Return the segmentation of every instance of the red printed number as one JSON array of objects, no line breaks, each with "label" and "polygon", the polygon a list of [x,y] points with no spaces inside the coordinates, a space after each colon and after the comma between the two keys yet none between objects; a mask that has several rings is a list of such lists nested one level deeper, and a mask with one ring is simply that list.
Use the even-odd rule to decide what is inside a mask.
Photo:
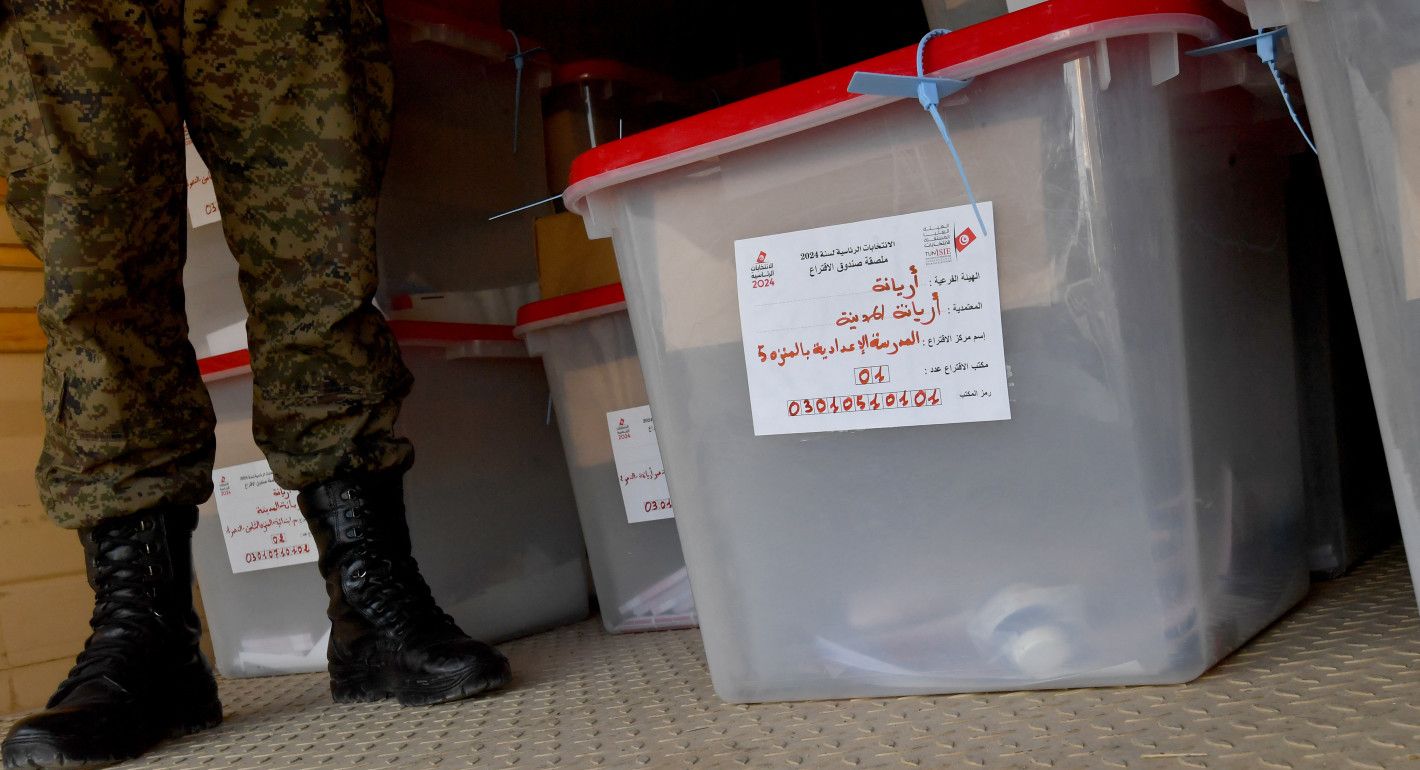
[{"label": "red printed number", "polygon": [[885,366],[873,366],[856,368],[854,373],[857,384],[864,385],[880,384],[890,382],[890,374],[889,367]]},{"label": "red printed number", "polygon": [[901,408],[922,408],[942,405],[940,389],[923,390],[901,391],[798,399],[787,402],[787,414],[792,417],[860,411],[878,411]]},{"label": "red printed number", "polygon": [[267,560],[309,554],[311,550],[310,545],[302,543],[292,546],[286,546],[259,551],[252,551],[245,553],[244,561],[249,564]]}]

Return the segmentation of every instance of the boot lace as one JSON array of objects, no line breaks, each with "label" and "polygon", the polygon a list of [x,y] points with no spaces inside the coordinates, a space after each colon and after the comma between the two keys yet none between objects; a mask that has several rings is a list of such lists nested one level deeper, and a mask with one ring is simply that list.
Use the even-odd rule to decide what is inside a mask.
[{"label": "boot lace", "polygon": [[157,525],[146,517],[130,528],[116,528],[96,538],[92,567],[96,606],[90,621],[92,632],[59,691],[64,692],[83,682],[104,678],[126,689],[125,673],[144,667],[134,664],[162,654],[161,641],[167,619],[159,608],[159,586],[167,577],[168,566],[151,540],[151,532]]},{"label": "boot lace", "polygon": [[363,607],[374,624],[395,638],[403,639],[415,634],[436,636],[460,632],[455,620],[440,608],[409,549],[408,539],[399,530],[399,523],[387,528],[381,526],[381,514],[371,512],[368,503],[355,489],[345,489],[338,497],[349,506],[343,510],[345,535],[352,543],[350,551],[353,561],[359,563],[348,575],[359,588]]}]

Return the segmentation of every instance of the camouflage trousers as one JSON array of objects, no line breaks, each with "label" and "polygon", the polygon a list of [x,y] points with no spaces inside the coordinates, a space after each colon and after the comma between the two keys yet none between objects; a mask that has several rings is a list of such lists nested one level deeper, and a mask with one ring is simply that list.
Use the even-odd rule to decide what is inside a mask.
[{"label": "camouflage trousers", "polygon": [[0,0],[0,162],[10,178],[7,209],[23,239],[44,263],[44,292],[38,315],[48,341],[43,370],[43,407],[47,430],[36,476],[47,511],[62,526],[79,527],[162,504],[200,504],[212,491],[214,413],[187,337],[182,277],[187,229],[183,123],[210,167],[228,242],[237,257],[254,375],[253,433],[283,487],[295,489],[346,473],[405,467],[412,459],[412,447],[392,430],[410,379],[391,333],[371,301],[376,287],[374,228],[379,184],[388,142],[392,79],[379,0]]}]

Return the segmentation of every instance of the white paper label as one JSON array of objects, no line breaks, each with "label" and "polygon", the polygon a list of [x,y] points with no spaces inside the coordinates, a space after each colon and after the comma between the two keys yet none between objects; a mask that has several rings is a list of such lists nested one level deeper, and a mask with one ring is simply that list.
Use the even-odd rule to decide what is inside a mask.
[{"label": "white paper label", "polygon": [[313,538],[297,504],[296,493],[277,486],[266,460],[214,470],[213,475],[216,504],[232,571],[238,573],[274,568],[316,561],[318,557]]},{"label": "white paper label", "polygon": [[191,228],[195,228],[219,221],[221,217],[209,169],[197,151],[185,126],[183,130],[186,155],[187,201]]},{"label": "white paper label", "polygon": [[662,459],[649,405],[629,409],[609,412],[607,418],[615,466],[629,524],[673,518],[674,511],[671,503]]},{"label": "white paper label", "polygon": [[[982,232],[970,206],[963,206],[736,241],[735,253],[742,328],[755,434],[768,435],[1010,419],[994,236]],[[989,201],[980,205],[987,227],[994,233],[993,207]]]}]

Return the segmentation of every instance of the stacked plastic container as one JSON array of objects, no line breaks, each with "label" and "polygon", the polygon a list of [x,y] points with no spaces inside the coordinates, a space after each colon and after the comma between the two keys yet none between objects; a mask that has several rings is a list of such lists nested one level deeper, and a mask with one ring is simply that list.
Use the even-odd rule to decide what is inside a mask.
[{"label": "stacked plastic container", "polygon": [[186,314],[189,324],[189,337],[199,359],[246,348],[245,324],[247,313],[239,287],[237,261],[227,245],[221,224],[215,223],[189,230],[183,279]]},{"label": "stacked plastic container", "polygon": [[562,64],[553,71],[551,86],[542,93],[545,150],[549,188],[555,190],[565,187],[574,157],[598,145],[692,113],[680,88],[670,78],[608,59],[589,59]]},{"label": "stacked plastic container", "polygon": [[616,284],[534,303],[520,309],[517,334],[526,339],[529,351],[544,361],[565,446],[603,621],[608,631],[619,632],[691,627],[696,624],[694,604],[674,520],[641,516],[632,521],[623,497],[624,482],[614,460],[608,414],[647,405],[647,395],[621,287]]},{"label": "stacked plastic container", "polygon": [[[415,442],[417,461],[406,478],[406,500],[414,552],[439,602],[470,635],[495,642],[582,619],[589,613],[585,555],[559,435],[546,419],[548,389],[540,362],[530,358],[509,327],[397,321],[392,324],[417,383],[404,404],[397,430]],[[214,499],[202,505],[195,540],[195,565],[220,672],[230,677],[325,669],[324,641],[328,627],[324,587],[313,562],[234,574]],[[247,352],[240,350],[200,361],[218,417],[216,466],[219,470],[263,459],[251,436],[251,379]]]},{"label": "stacked plastic container", "polygon": [[1287,26],[1325,178],[1352,298],[1413,577],[1420,590],[1420,462],[1420,403],[1415,386],[1420,380],[1420,34],[1420,5],[1410,0],[1246,0],[1248,12],[1255,27]]},{"label": "stacked plastic container", "polygon": [[[1133,2],[1053,0],[931,41],[925,71],[975,80],[942,106],[976,193],[995,217],[976,238],[996,249],[1010,420],[836,432],[755,435],[738,293],[752,286],[737,264],[735,241],[968,204],[944,141],[916,101],[853,96],[845,91],[853,69],[913,76],[916,50],[906,49],[602,147],[578,159],[566,198],[594,237],[613,236],[717,693],[730,702],[1187,681],[1202,672],[1295,604],[1308,587],[1279,166],[1259,133],[1242,57],[1218,64],[1180,60],[1178,50],[1228,38],[1231,11],[1200,0]],[[764,257],[789,272],[822,252]]]},{"label": "stacked plastic container", "polygon": [[[1377,416],[1339,246],[1320,167],[1298,134],[1288,184],[1288,240],[1292,271],[1293,304],[1300,386],[1299,399],[1306,500],[1309,522],[1309,561],[1314,580],[1340,577],[1361,560],[1400,539],[1398,517]],[[1282,126],[1283,136],[1293,134],[1293,127]]]},{"label": "stacked plastic container", "polygon": [[[428,292],[474,292],[537,282],[537,258],[527,228],[533,212],[490,220],[493,216],[548,197],[539,92],[550,84],[550,66],[541,44],[475,17],[466,3],[387,0],[384,6],[390,21],[396,101],[387,171],[382,186],[378,229],[382,300],[401,294]],[[542,53],[515,58],[534,49]]]},{"label": "stacked plastic container", "polygon": [[[237,677],[320,671],[326,670],[326,647],[330,625],[325,614],[327,600],[324,583],[314,562],[237,573],[230,560],[224,524],[219,516],[215,497],[224,483],[246,484],[247,479],[233,478],[218,470],[215,480],[219,488],[199,509],[199,523],[193,537],[194,566],[214,653],[214,665],[223,676]],[[252,437],[252,381],[247,353],[244,349],[199,360],[218,420],[215,468],[227,469],[264,459]],[[307,538],[291,545],[314,548],[314,541]]]}]

